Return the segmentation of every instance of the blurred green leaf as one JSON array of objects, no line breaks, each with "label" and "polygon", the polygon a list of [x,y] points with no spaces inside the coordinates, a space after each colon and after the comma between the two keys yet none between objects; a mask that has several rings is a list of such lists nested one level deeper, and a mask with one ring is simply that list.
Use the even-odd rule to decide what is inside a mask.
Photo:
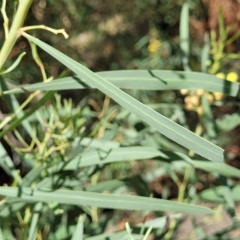
[{"label": "blurred green leaf", "polygon": [[83,240],[83,218],[81,215],[78,219],[77,225],[73,236],[72,236],[71,240]]},{"label": "blurred green leaf", "polygon": [[193,161],[193,166],[196,168],[198,168],[208,172],[217,173],[218,173],[225,176],[229,177],[233,177],[240,178],[240,170],[236,168],[231,166],[224,163],[218,164],[209,164],[209,162],[203,161]]},{"label": "blurred green leaf", "polygon": [[189,4],[186,2],[185,2],[182,7],[180,18],[180,47],[182,51],[182,58],[183,66],[185,71],[191,71],[189,64],[190,47],[189,46],[190,42],[189,33]]},{"label": "blurred green leaf", "polygon": [[225,200],[226,204],[229,208],[233,210],[235,209],[235,205],[231,190],[229,186],[221,186],[221,190],[220,190],[222,195]]},{"label": "blurred green leaf", "polygon": [[37,229],[38,227],[37,226],[40,213],[42,209],[42,203],[40,202],[38,203],[34,206],[33,213],[34,211],[32,218],[28,234],[28,240],[34,240],[36,239]]},{"label": "blurred green leaf", "polygon": [[210,44],[209,33],[205,33],[204,40],[204,45],[201,52],[201,70],[202,72],[207,73],[208,71],[208,64],[209,58],[210,48]]},{"label": "blurred green leaf", "polygon": [[3,236],[2,231],[0,226],[0,239],[3,240],[4,239]]},{"label": "blurred green leaf", "polygon": [[[225,202],[225,200],[222,194],[222,193],[224,186],[216,186],[218,187],[213,187],[209,189],[202,191],[199,195],[200,198],[208,201]],[[238,184],[232,188],[231,191],[232,197],[234,201],[240,201],[240,185]]]},{"label": "blurred green leaf", "polygon": [[224,163],[219,164],[215,164],[211,162],[196,160],[190,162],[184,161],[174,161],[171,166],[171,167],[176,168],[174,167],[180,168],[184,168],[188,166],[189,166],[189,164],[195,168],[203,170],[207,172],[214,173],[216,173],[227,177],[231,177],[240,178],[240,170],[236,168],[231,166]]},{"label": "blurred green leaf", "polygon": [[225,114],[223,117],[219,118],[216,120],[217,128],[221,131],[227,132],[232,130],[236,127],[240,125],[240,114],[238,113],[234,113],[232,114]]},{"label": "blurred green leaf", "polygon": [[33,182],[37,180],[40,176],[41,172],[44,170],[44,166],[42,165],[38,165],[36,166],[29,171],[24,177],[22,182],[22,186],[26,187],[30,187]]}]

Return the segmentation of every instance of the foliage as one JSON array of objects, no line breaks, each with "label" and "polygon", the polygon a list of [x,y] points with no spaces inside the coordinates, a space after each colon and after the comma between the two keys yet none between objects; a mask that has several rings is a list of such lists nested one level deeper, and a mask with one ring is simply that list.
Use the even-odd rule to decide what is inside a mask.
[{"label": "foliage", "polygon": [[[125,67],[132,65],[146,70],[122,70],[99,72],[94,72],[77,61],[74,55],[70,57],[63,53],[67,48],[62,45],[58,49],[26,32],[39,29],[69,37],[64,29],[57,30],[44,25],[22,26],[31,6],[39,14],[39,21],[47,21],[36,8],[47,8],[45,0],[38,2],[19,0],[10,29],[6,12],[6,1],[2,2],[5,37],[0,54],[1,95],[8,113],[2,113],[1,125],[0,166],[11,179],[3,182],[4,186],[0,186],[1,199],[0,204],[0,238],[7,239],[151,239],[170,239],[175,236],[184,212],[193,216],[200,214],[206,214],[198,226],[203,239],[209,237],[203,233],[201,223],[221,217],[224,208],[231,216],[235,216],[236,204],[239,199],[239,183],[240,170],[227,164],[223,159],[236,158],[230,154],[224,155],[223,150],[237,140],[225,138],[239,123],[240,116],[236,110],[240,108],[237,99],[239,85],[236,72],[226,72],[226,80],[217,76],[224,67],[224,58],[237,58],[235,54],[224,53],[225,47],[236,39],[236,35],[229,39],[222,20],[219,16],[220,36],[218,40],[213,32],[207,37],[202,51],[201,72],[192,72],[192,60],[188,25],[189,19],[189,5],[184,2],[180,16],[180,42],[179,55],[185,71],[151,70],[163,65],[162,57],[170,55],[173,61],[177,60],[171,54],[169,42],[163,42],[155,26],[135,44],[143,59],[134,60]],[[16,70],[24,66],[25,53],[20,53],[15,61],[7,60],[19,38],[24,36],[23,42],[28,41],[31,48],[32,58],[39,68],[42,76],[42,82],[20,85],[13,78]],[[119,24],[118,31],[124,31],[129,28],[128,22],[121,14],[109,17],[95,29],[85,29],[86,45],[80,45],[78,51],[82,53],[88,48],[94,48],[94,41],[103,41],[102,33],[111,36],[116,36],[116,24]],[[62,18],[62,23],[71,30],[70,17],[61,12],[63,5],[83,26],[86,19],[84,9],[93,11],[97,6],[103,11],[111,12],[118,3],[108,5],[106,1],[99,7],[97,1],[91,1],[77,14],[76,1],[60,1],[56,11]],[[127,222],[124,230],[110,233],[105,231],[115,225],[117,214],[121,215],[129,210],[140,211],[142,222],[131,229]],[[74,73],[69,76],[67,70],[55,77],[49,74],[52,62],[45,63],[46,53],[38,53],[40,48]],[[177,188],[175,193],[168,184],[162,186],[160,193],[162,199],[156,198],[157,191],[149,187],[156,176],[162,177],[166,174]],[[137,10],[134,14],[150,11],[159,4],[155,1],[138,1],[131,3],[127,2],[122,8],[132,8],[132,4],[136,4]],[[79,101],[63,98],[58,92],[71,89],[77,95],[85,90],[84,96]],[[239,221],[233,217],[231,227],[223,229],[217,234],[230,239],[229,232],[239,226]],[[217,108],[229,104],[233,112],[219,117]],[[199,203],[204,200],[219,204],[216,209]],[[170,25],[176,24],[176,17],[165,16]],[[204,177],[207,173],[215,179],[212,185]],[[170,69],[179,64],[173,64],[170,59],[165,69]],[[95,88],[104,94],[103,102],[97,93]],[[166,1],[164,7],[171,8],[171,1]],[[120,65],[113,64],[109,69],[119,69]],[[154,219],[146,220],[150,212],[154,215]],[[171,214],[167,217],[167,212],[176,212],[181,214]],[[79,44],[70,39],[69,44]],[[207,186],[199,189],[198,184]],[[164,91],[159,96],[158,91]]]}]

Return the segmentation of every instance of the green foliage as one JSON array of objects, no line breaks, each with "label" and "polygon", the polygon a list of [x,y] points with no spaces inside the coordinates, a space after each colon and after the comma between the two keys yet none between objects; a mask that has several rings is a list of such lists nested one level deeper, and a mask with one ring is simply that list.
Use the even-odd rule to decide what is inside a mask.
[{"label": "green foliage", "polygon": [[[9,181],[2,180],[0,188],[0,239],[83,239],[87,240],[122,239],[174,239],[184,212],[194,217],[200,214],[206,215],[195,230],[203,240],[210,235],[204,232],[202,223],[221,217],[224,208],[232,218],[232,225],[219,233],[223,237],[230,237],[229,232],[239,226],[239,221],[234,216],[238,199],[240,170],[226,163],[223,150],[233,143],[234,139],[225,140],[227,135],[239,125],[239,105],[237,101],[239,85],[233,78],[222,79],[210,74],[217,74],[224,64],[224,59],[233,55],[224,53],[226,46],[234,41],[237,35],[228,40],[223,19],[219,16],[220,36],[219,42],[213,33],[206,39],[201,55],[201,72],[193,72],[189,30],[189,8],[194,7],[195,1],[191,5],[184,3],[180,14],[181,1],[177,2],[179,18],[171,16],[172,1],[161,1],[162,9],[157,1],[121,1],[111,4],[104,0],[101,6],[97,1],[90,1],[78,12],[78,5],[84,1],[61,1],[53,8],[54,1],[43,1],[37,2],[20,0],[9,30],[4,0],[2,9],[5,34],[5,39],[0,54],[1,95],[6,109],[1,111],[0,154],[0,165],[5,175],[10,177]],[[129,59],[125,69],[132,65],[146,70],[122,70],[95,72],[84,66],[93,64],[86,61],[83,65],[76,60],[76,55],[67,56],[66,46],[57,44],[63,41],[58,35],[55,47],[47,43],[44,33],[41,40],[25,32],[40,29],[67,36],[64,30],[57,30],[42,25],[38,26],[22,27],[30,6],[38,17],[39,22],[49,21],[48,17],[40,17],[46,7],[53,15],[54,23],[62,15],[62,23],[69,31],[74,30],[72,21],[80,22],[88,40],[82,45],[72,39],[65,41],[74,47],[78,45],[77,52],[83,54],[91,47],[95,52],[94,42],[107,42],[106,35],[110,38],[131,29],[134,25],[130,20],[130,15],[137,16],[135,24],[141,20],[141,14],[150,14],[155,7],[160,13],[170,12],[163,16],[164,20],[158,20],[154,15],[148,35],[141,34],[141,39],[132,38],[140,57],[134,59],[126,49],[122,54]],[[30,43],[33,62],[37,64],[42,74],[42,82],[18,85],[13,73],[24,65],[25,53],[21,53],[14,62],[8,58],[20,35]],[[177,43],[179,54],[175,58],[171,52],[171,41],[163,41],[164,35],[157,30],[156,23],[165,22],[172,26],[176,24],[180,18],[180,38]],[[134,212],[136,224],[138,211],[142,222],[131,228],[126,219],[123,231],[106,232],[130,211]],[[69,69],[54,78],[49,76],[49,69],[60,65],[45,59],[47,53]],[[153,181],[166,175],[170,178],[166,184],[162,183],[160,195],[162,199],[156,198],[157,190],[149,188]],[[96,22],[94,9],[109,13],[97,26],[88,26],[88,22]],[[182,62],[184,71],[149,70],[161,66],[173,70],[178,64],[178,59]],[[67,90],[82,97],[66,98],[56,92]],[[228,105],[234,110],[221,116],[217,108]],[[203,205],[202,200],[217,203],[218,209]],[[120,65],[113,62],[109,69],[119,69]],[[214,179],[213,184],[205,179],[206,174]],[[162,60],[164,54],[171,55],[169,61]],[[116,14],[116,7],[121,7],[123,13]],[[154,219],[146,220],[150,212],[154,215]],[[228,152],[227,158],[237,158]],[[45,52],[38,54],[37,46]],[[134,9],[131,14],[126,14],[128,9]],[[125,45],[126,39],[122,38],[121,44]],[[197,184],[204,186],[200,191]],[[212,237],[219,236],[212,232]],[[176,186],[176,193],[172,186]]]}]

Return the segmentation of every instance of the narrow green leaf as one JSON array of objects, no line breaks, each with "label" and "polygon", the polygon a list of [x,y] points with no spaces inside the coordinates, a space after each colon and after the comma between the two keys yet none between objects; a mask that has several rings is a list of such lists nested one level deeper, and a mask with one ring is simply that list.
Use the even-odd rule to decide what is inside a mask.
[{"label": "narrow green leaf", "polygon": [[48,170],[49,173],[52,173],[56,171],[63,170],[75,170],[80,168],[89,166],[105,164],[115,162],[134,160],[141,159],[150,159],[158,157],[160,157],[164,159],[169,159],[168,155],[160,151],[155,148],[149,147],[123,147],[121,148],[113,149],[109,151],[91,150],[93,151],[87,152],[86,152],[75,157],[66,164],[67,163],[61,163],[50,168]]},{"label": "narrow green leaf", "polygon": [[109,141],[102,139],[85,138],[79,139],[81,138],[75,138],[73,144],[72,142],[72,147],[76,147],[80,145],[83,146],[90,148],[94,148],[101,149],[107,151],[108,151],[114,148],[118,148],[120,145],[120,143],[113,141]]},{"label": "narrow green leaf", "polygon": [[[116,71],[99,72],[96,74],[107,80],[118,88],[127,89],[152,90],[169,90],[192,89],[204,89],[208,91],[215,92],[219,92],[224,93],[231,96],[236,96],[238,92],[239,87],[239,83],[230,82],[216,77],[212,75],[204,73],[160,70],[120,70]],[[79,77],[67,77],[59,79],[49,82],[44,82],[20,86],[8,91],[2,90],[3,94],[18,93],[22,93],[26,91],[32,92],[38,90],[44,91],[48,91],[69,90],[73,89],[96,88],[96,86],[92,85],[89,82],[86,86],[87,79],[85,80],[84,76],[80,75]]]},{"label": "narrow green leaf", "polygon": [[39,177],[41,173],[44,169],[44,166],[43,165],[39,165],[37,166],[36,166],[29,171],[24,177],[22,181],[22,185],[20,186],[29,187],[30,187],[33,182],[38,178],[39,178]]},{"label": "narrow green leaf", "polygon": [[[69,188],[77,190],[85,190],[91,192],[102,192],[107,191],[111,192],[116,189],[122,186],[125,186],[126,184],[126,180],[116,180],[118,179],[113,180],[105,181],[97,183],[98,184],[89,185],[85,187],[82,187],[78,184],[80,184],[79,180],[67,179],[62,179],[61,175],[55,175],[54,177],[50,177],[44,178],[41,182],[37,184],[37,189],[48,188],[52,188],[56,189],[56,185],[58,184],[63,188]],[[130,179],[127,179],[127,183],[129,180]]]},{"label": "narrow green leaf", "polygon": [[[213,188],[202,191],[199,195],[200,198],[209,201],[224,202],[225,200],[222,194],[222,193],[224,186],[216,186],[218,187],[213,187]],[[231,190],[232,197],[234,201],[240,201],[240,185],[235,185]]]},{"label": "narrow green leaf", "polygon": [[43,203],[39,202],[34,206],[34,214],[33,214],[31,222],[30,227],[28,234],[28,240],[34,240],[36,239],[37,227],[38,220],[40,213],[40,212],[42,208],[42,204]]},{"label": "narrow green leaf", "polygon": [[[182,161],[183,159],[179,153],[163,152],[151,147],[121,147],[123,148],[113,149],[108,152],[104,152],[95,150],[81,154],[75,157],[66,164],[61,163],[52,167],[48,169],[48,172],[51,173],[61,170],[75,170],[83,167],[119,162],[133,160],[139,160],[152,159],[156,158],[163,161],[171,161],[175,164],[182,164],[186,167],[188,163],[186,161]],[[240,177],[240,170],[228,165],[223,163],[219,164],[214,164],[211,162],[194,160],[190,163],[195,167],[204,170],[208,172],[214,172],[230,177]]]},{"label": "narrow green leaf", "polygon": [[226,177],[229,177],[240,178],[240,170],[236,168],[231,166],[224,163],[219,164],[215,164],[211,162],[205,161],[195,160],[190,162],[182,161],[174,161],[172,165],[172,167],[183,168],[185,168],[190,165],[189,164],[195,168],[203,170],[207,172],[220,174]]},{"label": "narrow green leaf", "polygon": [[231,177],[240,178],[240,170],[236,168],[231,166],[224,163],[218,164],[212,164],[211,162],[201,161],[194,161],[192,162],[194,167],[197,168],[201,169],[208,172],[217,173],[227,177]]},{"label": "narrow green leaf", "polygon": [[0,72],[0,75],[3,75],[12,71],[16,68],[24,56],[25,54],[26,56],[26,52],[22,52],[24,53],[21,53],[12,65],[7,69],[2,72]]},{"label": "narrow green leaf", "polygon": [[83,218],[81,215],[78,220],[78,221],[74,234],[71,239],[72,240],[83,240]]},{"label": "narrow green leaf", "polygon": [[189,5],[186,1],[183,5],[181,12],[180,19],[180,47],[182,51],[182,58],[183,66],[185,71],[191,71],[191,69],[189,66],[189,57],[190,53],[189,40],[190,42],[189,35]]},{"label": "narrow green leaf", "polygon": [[208,208],[191,204],[183,203],[178,203],[180,202],[166,200],[143,197],[125,195],[116,195],[96,193],[88,192],[84,191],[64,190],[62,189],[54,191],[50,189],[42,190],[36,190],[29,188],[5,187],[0,187],[0,191],[2,196],[6,196],[39,202],[39,201],[46,202],[58,202],[63,204],[76,205],[90,206],[94,206],[102,208],[118,209],[129,210],[141,210],[164,211],[172,211],[196,214],[196,213],[209,214],[213,213],[214,211]]},{"label": "narrow green leaf", "polygon": [[208,64],[209,56],[210,48],[210,44],[209,33],[205,33],[204,40],[204,45],[201,52],[201,71],[205,73],[209,72],[208,71]]},{"label": "narrow green leaf", "polygon": [[144,121],[164,135],[183,146],[208,159],[214,161],[219,162],[223,162],[223,150],[215,145],[189,131],[151,109],[127,94],[106,80],[102,78],[85,67],[50,46],[43,42],[25,33],[23,34],[29,39],[27,40],[33,41],[37,45],[61,62],[66,66],[76,73],[77,75],[82,76],[87,80],[86,84],[89,84],[96,87],[104,93],[110,97],[122,106],[139,117]]},{"label": "narrow green leaf", "polygon": [[61,163],[54,166],[48,169],[49,174],[51,174],[58,171],[69,170],[73,171],[80,168],[111,163],[133,160],[137,160],[156,159],[163,161],[171,162],[175,165],[182,167],[186,167],[190,164],[194,167],[203,170],[207,172],[217,173],[227,177],[231,177],[240,178],[240,170],[224,163],[220,163],[216,164],[215,163],[206,161],[191,159],[186,155],[182,153],[162,151],[160,151],[156,148],[152,147],[120,147],[122,148],[113,149],[107,152],[101,151],[96,149],[79,155],[68,161],[68,163]]}]

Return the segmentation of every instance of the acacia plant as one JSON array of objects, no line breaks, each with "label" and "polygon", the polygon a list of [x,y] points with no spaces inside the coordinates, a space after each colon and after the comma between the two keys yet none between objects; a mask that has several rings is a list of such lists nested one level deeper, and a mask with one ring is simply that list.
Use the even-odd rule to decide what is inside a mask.
[{"label": "acacia plant", "polygon": [[[183,64],[186,71],[136,70],[107,71],[95,73],[50,45],[31,35],[31,30],[47,31],[51,34],[62,34],[67,40],[68,36],[64,29],[56,30],[48,26],[23,26],[33,0],[19,0],[10,27],[6,11],[6,0],[3,0],[1,9],[4,21],[5,40],[1,48],[0,57],[1,97],[8,107],[8,112],[2,115],[0,136],[18,157],[27,170],[25,174],[18,170],[16,165],[1,143],[0,148],[0,166],[13,180],[0,188],[1,199],[0,206],[0,235],[5,239],[64,239],[72,235],[72,239],[92,239],[91,235],[103,233],[104,229],[100,223],[104,222],[100,209],[109,209],[164,212],[174,212],[194,214],[217,214],[212,208],[189,203],[195,199],[189,195],[187,186],[196,168],[225,177],[240,177],[240,171],[224,163],[223,149],[214,144],[218,144],[210,106],[206,96],[213,91],[232,96],[237,96],[239,84],[221,79],[207,73],[192,72],[189,65],[188,4],[183,7],[181,23],[181,47],[183,54]],[[147,190],[147,184],[144,185],[145,192],[137,196],[129,195],[130,189],[135,189],[136,194],[143,181],[130,174],[126,177],[112,178],[101,178],[107,166],[114,163],[135,160],[148,160],[155,159],[157,163],[163,166],[170,166],[172,175],[179,188],[177,201],[152,198]],[[159,90],[163,91],[187,89],[191,92],[200,89],[204,89],[198,97],[201,102],[202,111],[198,111],[201,122],[197,125],[195,133],[189,130],[177,117],[175,122],[156,111],[150,106],[139,101],[121,89],[129,89],[150,91]],[[90,88],[99,90],[106,95],[103,108],[99,112],[90,110],[85,98],[77,106],[70,100],[62,100],[56,91],[63,90],[77,91]],[[16,69],[26,54],[31,54],[41,72],[38,83],[18,86],[14,84],[14,79],[9,79],[8,74]],[[136,235],[131,235],[131,228],[126,223],[126,231],[108,235],[99,235],[99,239],[114,239],[126,237],[133,239],[147,239],[151,231],[156,238],[165,232],[165,238],[170,239],[176,226],[176,215],[167,230],[165,224],[159,229],[148,223],[149,229],[145,232],[143,224]],[[39,47],[72,71],[71,76],[54,78],[48,75],[38,53]],[[31,53],[22,52],[10,66],[8,58],[19,38],[27,38],[31,47]],[[240,199],[233,194],[237,191],[226,184],[216,188],[221,197],[221,201],[226,202],[233,208],[235,200]],[[133,128],[131,133],[122,123],[126,120],[132,128],[131,118],[140,121],[145,127],[144,133]],[[176,168],[184,175],[182,182],[175,173]],[[184,114],[183,107],[176,106],[176,113]],[[162,139],[166,139],[168,147],[161,147]],[[20,101],[18,97],[23,92],[26,100]],[[109,105],[110,99],[114,100],[117,104]],[[212,191],[212,199],[216,198],[216,192]],[[206,135],[203,127],[207,120]],[[159,221],[166,220],[164,215]],[[89,222],[96,224],[90,226]],[[132,131],[135,137],[131,137]]]}]

